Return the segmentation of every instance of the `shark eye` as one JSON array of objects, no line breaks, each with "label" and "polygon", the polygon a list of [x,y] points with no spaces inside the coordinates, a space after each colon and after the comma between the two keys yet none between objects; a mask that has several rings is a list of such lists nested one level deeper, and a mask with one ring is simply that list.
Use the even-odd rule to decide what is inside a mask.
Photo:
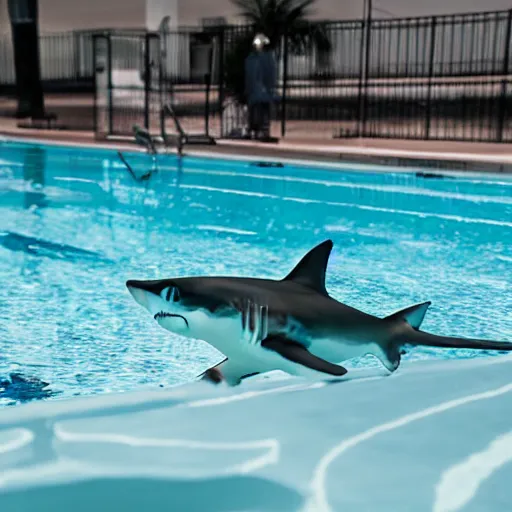
[{"label": "shark eye", "polygon": [[161,297],[165,299],[168,302],[178,302],[180,299],[180,295],[179,290],[177,287],[171,286],[163,289],[161,293]]}]

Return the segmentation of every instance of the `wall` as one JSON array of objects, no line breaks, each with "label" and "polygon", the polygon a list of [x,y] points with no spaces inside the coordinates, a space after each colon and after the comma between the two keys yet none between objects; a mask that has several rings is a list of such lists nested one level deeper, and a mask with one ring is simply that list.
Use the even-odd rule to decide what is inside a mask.
[{"label": "wall", "polygon": [[238,10],[230,0],[178,0],[179,4],[179,24],[187,26],[196,26],[201,24],[201,18],[212,17],[225,16],[228,22],[234,22],[239,21]]},{"label": "wall", "polygon": [[8,31],[10,35],[10,25],[8,13],[7,8],[7,0],[0,0],[0,35]]},{"label": "wall", "polygon": [[[437,14],[454,14],[458,13],[503,10],[512,8],[511,0],[431,0],[427,2],[416,0],[373,0],[373,16],[378,18],[426,16]],[[230,0],[179,0],[179,22],[183,25],[198,25],[202,17],[212,17],[224,15],[229,21],[235,21],[238,17],[238,10]],[[318,0],[313,8],[312,18],[337,20],[346,19],[360,19],[363,14],[363,0],[352,0],[348,2],[341,0]]]},{"label": "wall", "polygon": [[[125,0],[121,2],[114,0],[39,0],[40,28],[42,32],[98,28],[144,28],[147,22],[151,28],[159,23],[164,14],[171,14],[171,25],[178,23],[183,26],[199,25],[202,17],[210,17],[225,16],[229,22],[239,21],[238,9],[228,0]],[[510,0],[431,0],[427,3],[416,0],[373,0],[373,17],[401,17],[508,9],[512,7]],[[347,2],[340,0],[317,0],[312,17],[318,19],[360,19],[363,12],[363,0],[354,0]],[[7,0],[0,0],[0,33],[7,31],[9,27],[7,8]]]},{"label": "wall", "polygon": [[150,30],[158,30],[160,23],[165,16],[170,16],[169,24],[170,30],[176,30],[179,23],[178,16],[178,0],[146,0],[146,27]]},{"label": "wall", "polygon": [[[512,8],[511,0],[431,0],[424,2],[417,0],[374,0],[374,17],[389,17],[389,13],[396,17],[403,17],[426,16],[437,14],[455,14],[473,12],[504,10]],[[331,5],[329,12],[330,15],[335,17],[337,0],[319,0]],[[359,12],[362,12],[362,0],[353,0],[354,15],[360,16]]]},{"label": "wall", "polygon": [[40,32],[46,32],[102,28],[143,28],[146,20],[146,5],[145,0],[123,0],[122,2],[114,0],[39,0],[39,12]]}]

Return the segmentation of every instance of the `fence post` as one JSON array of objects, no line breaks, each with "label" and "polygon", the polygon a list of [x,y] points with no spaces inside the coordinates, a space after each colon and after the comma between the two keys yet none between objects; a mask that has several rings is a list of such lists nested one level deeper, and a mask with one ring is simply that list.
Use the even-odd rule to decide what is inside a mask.
[{"label": "fence post", "polygon": [[146,33],[144,37],[145,46],[144,59],[144,127],[149,131],[149,125],[150,93],[151,79],[150,56],[150,34]]},{"label": "fence post", "polygon": [[283,75],[282,86],[281,109],[281,137],[285,137],[286,131],[286,115],[287,97],[288,75],[288,30],[286,27],[284,32],[283,49]]},{"label": "fence post", "polygon": [[158,90],[159,106],[160,114],[162,113],[164,105],[167,101],[167,97],[164,93],[164,72],[166,76],[167,75],[166,71],[167,67],[167,32],[161,30],[158,35]]},{"label": "fence post", "polygon": [[81,75],[81,48],[78,31],[72,31],[73,45],[73,52],[74,68],[75,80],[79,79]]},{"label": "fence post", "polygon": [[93,105],[93,126],[95,138],[97,136],[98,128],[98,117],[97,110],[98,106],[97,97],[98,92],[97,75],[98,71],[97,70],[97,64],[96,60],[97,52],[97,40],[98,36],[94,34],[92,39],[93,57],[93,67],[94,71],[93,76],[93,88],[94,92]]},{"label": "fence post", "polygon": [[362,128],[363,106],[363,92],[364,70],[364,37],[365,23],[364,19],[361,23],[361,43],[359,59],[359,72],[358,91],[358,95],[357,102],[358,100],[357,123],[357,136],[362,137]]},{"label": "fence post", "polygon": [[108,59],[107,57],[108,65],[108,101],[109,123],[109,135],[113,135],[113,91],[112,68],[112,35],[109,31],[106,35],[108,43],[107,45]]},{"label": "fence post", "polygon": [[499,117],[497,131],[497,142],[503,142],[503,135],[506,117],[507,99],[507,92],[509,68],[512,21],[512,9],[508,11],[505,41],[503,65],[502,68],[502,79]]},{"label": "fence post", "polygon": [[360,105],[361,111],[361,133],[358,135],[364,137],[366,133],[367,102],[368,88],[368,81],[371,55],[370,51],[371,39],[372,15],[372,4],[371,0],[368,0],[368,10],[367,17],[365,21],[366,28],[364,65],[363,67],[364,75],[363,83],[359,85],[362,86],[362,90],[360,94],[362,93],[362,100]]},{"label": "fence post", "polygon": [[224,104],[224,93],[225,95],[224,86],[224,72],[225,50],[225,26],[221,26],[219,31],[218,42],[219,49],[218,56],[219,60],[218,65],[218,106],[220,118],[220,137],[224,137],[224,122],[223,118]]},{"label": "fence post", "polygon": [[210,99],[211,77],[211,72],[205,74],[204,78],[205,86],[205,110],[204,114],[205,130],[205,135],[209,137],[209,128],[210,106]]},{"label": "fence post", "polygon": [[435,46],[436,44],[436,33],[437,17],[433,15],[431,22],[430,49],[430,55],[428,77],[427,99],[426,114],[425,137],[427,141],[430,137],[431,115],[432,89],[432,81],[434,73]]}]

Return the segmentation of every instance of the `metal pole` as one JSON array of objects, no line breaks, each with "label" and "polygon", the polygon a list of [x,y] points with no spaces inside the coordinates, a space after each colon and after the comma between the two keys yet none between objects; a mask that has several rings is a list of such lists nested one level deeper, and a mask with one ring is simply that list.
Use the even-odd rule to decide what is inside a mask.
[{"label": "metal pole", "polygon": [[144,63],[144,71],[145,75],[144,86],[144,127],[149,130],[149,125],[150,93],[151,76],[150,57],[150,35],[146,34],[144,37],[145,44]]},{"label": "metal pole", "polygon": [[363,92],[364,70],[364,37],[366,13],[366,0],[365,0],[363,4],[363,15],[361,23],[361,40],[359,62],[359,68],[358,99],[357,135],[360,137],[362,134],[363,101]]},{"label": "metal pole", "polygon": [[287,99],[288,65],[288,32],[286,28],[284,34],[283,47],[283,80],[282,84],[281,113],[281,137],[285,137],[286,131],[286,107]]},{"label": "metal pole", "polygon": [[428,77],[427,101],[426,114],[425,139],[429,139],[430,135],[431,116],[432,88],[432,80],[434,72],[435,45],[436,41],[436,33],[437,17],[433,15],[431,23],[430,50],[429,72]]},{"label": "metal pole", "polygon": [[209,133],[209,125],[210,103],[210,95],[211,77],[211,73],[206,73],[204,78],[205,80],[206,91],[205,94],[205,133],[208,137]]},{"label": "metal pole", "polygon": [[113,92],[112,69],[112,47],[111,34],[109,33],[106,35],[107,39],[107,47],[108,59],[107,57],[108,65],[108,98],[109,120],[109,135],[113,135]]},{"label": "metal pole", "polygon": [[224,94],[224,66],[225,50],[224,46],[225,36],[225,27],[221,26],[219,34],[219,39],[218,43],[219,47],[218,58],[219,58],[218,79],[218,105],[220,117],[220,137],[223,137],[224,133],[223,116]]},{"label": "metal pole", "polygon": [[97,67],[97,40],[98,36],[93,35],[92,41],[93,45],[93,59],[94,79],[94,83],[93,85],[94,89],[93,112],[93,126],[95,137],[97,137],[98,131],[98,125],[97,104],[98,106],[97,97],[98,92],[97,77],[98,72]]},{"label": "metal pole", "polygon": [[503,141],[503,135],[505,124],[507,105],[507,96],[508,80],[509,68],[510,50],[512,26],[512,10],[509,10],[507,20],[506,34],[504,44],[504,55],[502,73],[502,80],[501,95],[497,138],[499,143]]},{"label": "metal pole", "polygon": [[72,32],[73,44],[73,51],[74,67],[75,79],[77,82],[81,75],[80,71],[81,69],[80,63],[81,61],[81,48],[79,38],[79,34],[75,31]]},{"label": "metal pole", "polygon": [[156,36],[158,43],[158,86],[158,106],[160,114],[161,114],[163,107],[164,102],[163,87],[164,59],[166,58],[166,53],[164,47],[163,49],[162,41],[165,37],[165,34],[161,29]]},{"label": "metal pole", "polygon": [[371,26],[372,22],[372,0],[367,0],[366,19],[366,29],[365,48],[364,79],[363,88],[364,90],[362,98],[362,125],[361,132],[360,136],[364,136],[366,131],[367,104],[368,84],[368,80],[370,61]]}]

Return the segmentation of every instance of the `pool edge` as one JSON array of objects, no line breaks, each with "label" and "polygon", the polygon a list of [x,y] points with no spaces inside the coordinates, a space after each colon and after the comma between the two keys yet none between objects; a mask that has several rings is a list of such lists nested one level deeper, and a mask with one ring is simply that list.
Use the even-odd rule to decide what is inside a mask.
[{"label": "pool edge", "polygon": [[[459,151],[437,151],[429,150],[393,149],[357,144],[351,145],[307,144],[282,141],[276,144],[271,144],[254,141],[241,141],[220,139],[215,146],[189,146],[184,156],[247,160],[270,159],[292,164],[297,164],[343,171],[347,169],[365,171],[369,170],[395,173],[400,172],[410,173],[427,169],[442,174],[483,174],[512,175],[512,153],[471,153]],[[135,144],[131,137],[113,137],[103,140],[97,140],[86,134],[50,134],[46,132],[40,135],[0,131],[0,140],[22,143],[44,144],[53,146],[92,149],[135,151],[139,152],[144,150]],[[168,154],[177,154],[172,147]]]}]

